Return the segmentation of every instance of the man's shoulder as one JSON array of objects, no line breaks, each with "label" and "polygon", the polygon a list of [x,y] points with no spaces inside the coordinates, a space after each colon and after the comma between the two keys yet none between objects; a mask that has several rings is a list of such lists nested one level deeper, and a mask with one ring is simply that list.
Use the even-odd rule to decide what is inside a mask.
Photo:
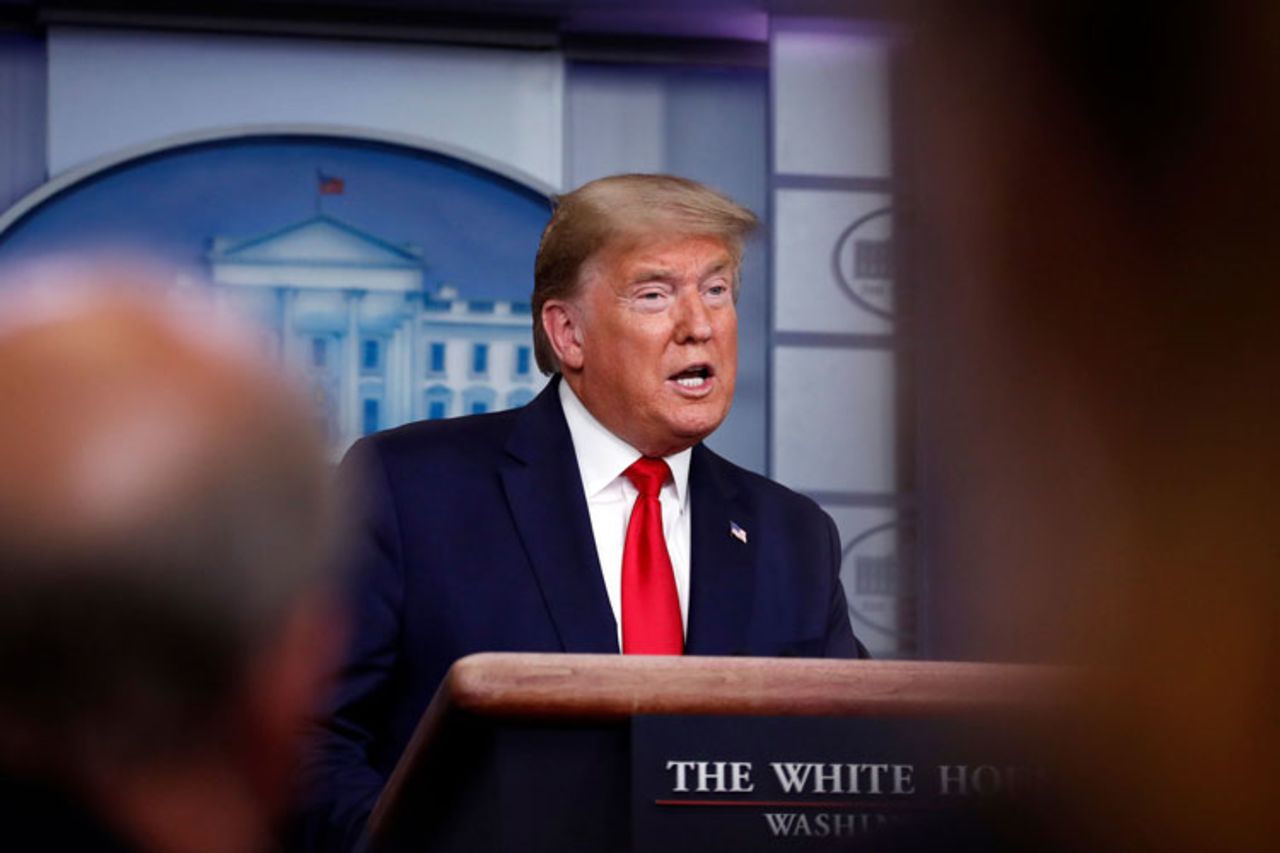
[{"label": "man's shoulder", "polygon": [[424,464],[474,464],[494,460],[502,455],[520,409],[445,419],[416,421],[369,435],[357,441],[348,454],[349,459],[376,459],[390,468]]},{"label": "man's shoulder", "polygon": [[699,445],[695,453],[702,457],[701,464],[720,481],[722,488],[736,492],[757,506],[789,514],[807,515],[811,514],[826,515],[813,499],[769,478],[730,461],[703,445]]}]

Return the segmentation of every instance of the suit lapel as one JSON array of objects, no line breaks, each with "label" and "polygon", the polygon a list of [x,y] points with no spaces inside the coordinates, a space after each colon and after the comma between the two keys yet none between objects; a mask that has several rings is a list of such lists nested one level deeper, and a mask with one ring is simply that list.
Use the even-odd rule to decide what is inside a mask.
[{"label": "suit lapel", "polygon": [[512,461],[501,470],[502,482],[516,526],[530,560],[549,613],[566,653],[618,653],[617,631],[605,588],[572,442],[558,399],[558,378],[518,414],[507,448]]},{"label": "suit lapel", "polygon": [[[696,445],[690,462],[691,540],[691,588],[686,653],[704,655],[729,655],[744,653],[755,590],[755,547],[750,538],[753,520],[740,500],[727,463],[701,445]],[[735,525],[742,534],[739,538],[733,532]]]}]

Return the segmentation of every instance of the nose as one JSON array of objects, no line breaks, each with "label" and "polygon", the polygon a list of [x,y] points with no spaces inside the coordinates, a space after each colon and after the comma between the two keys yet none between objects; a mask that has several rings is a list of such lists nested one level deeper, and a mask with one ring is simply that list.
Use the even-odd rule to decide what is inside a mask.
[{"label": "nose", "polygon": [[676,342],[681,343],[690,343],[705,342],[711,338],[713,331],[710,313],[699,291],[694,289],[684,292],[678,299],[676,313]]}]

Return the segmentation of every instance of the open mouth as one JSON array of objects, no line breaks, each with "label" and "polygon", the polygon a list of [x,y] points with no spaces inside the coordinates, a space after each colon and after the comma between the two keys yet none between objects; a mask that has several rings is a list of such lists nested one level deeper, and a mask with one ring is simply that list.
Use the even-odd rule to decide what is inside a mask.
[{"label": "open mouth", "polygon": [[673,375],[669,378],[682,387],[690,389],[697,389],[703,387],[714,374],[714,369],[708,364],[692,365]]}]

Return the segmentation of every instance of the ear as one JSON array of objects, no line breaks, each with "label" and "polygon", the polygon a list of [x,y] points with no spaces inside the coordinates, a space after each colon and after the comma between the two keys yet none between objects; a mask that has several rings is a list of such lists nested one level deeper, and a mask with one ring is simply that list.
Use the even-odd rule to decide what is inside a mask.
[{"label": "ear", "polygon": [[549,300],[542,306],[541,321],[546,335],[559,360],[563,370],[574,371],[581,370],[584,362],[583,345],[584,333],[581,308],[569,302],[560,300]]}]

